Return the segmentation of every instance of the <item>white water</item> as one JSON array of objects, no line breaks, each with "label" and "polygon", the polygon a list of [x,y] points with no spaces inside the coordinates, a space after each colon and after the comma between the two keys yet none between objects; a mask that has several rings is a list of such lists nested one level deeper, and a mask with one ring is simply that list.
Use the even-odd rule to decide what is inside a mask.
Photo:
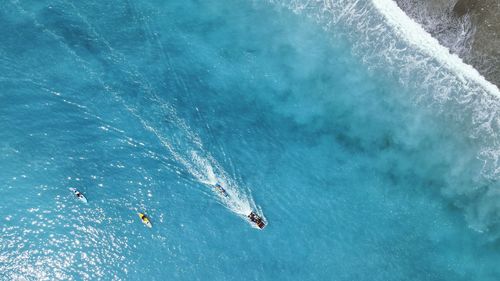
[{"label": "white water", "polygon": [[449,49],[443,46],[417,23],[405,14],[393,0],[372,0],[375,7],[385,18],[397,34],[398,34],[414,47],[420,49],[428,55],[436,59],[442,64],[454,72],[454,74],[466,84],[468,79],[477,83],[489,93],[500,98],[500,92],[497,86],[488,81],[475,69],[471,66],[465,63],[456,55],[451,53]]},{"label": "white water", "polygon": [[[224,169],[212,155],[208,151],[204,149],[203,144],[199,136],[194,133],[184,121],[177,116],[173,108],[163,102],[160,107],[163,109],[160,114],[155,116],[168,116],[168,119],[175,128],[176,134],[171,134],[162,133],[163,129],[158,129],[134,110],[129,108],[130,112],[142,123],[145,128],[154,134],[161,143],[175,159],[177,163],[181,164],[192,176],[196,181],[212,189],[219,199],[226,207],[240,216],[245,217],[253,210],[257,209],[253,199],[244,190],[240,188],[237,182],[231,177],[227,173]],[[221,184],[229,195],[229,197],[225,197],[211,188],[218,182]],[[181,145],[175,145],[172,143],[183,144]],[[175,137],[172,141],[168,139]]]},{"label": "white water", "polygon": [[466,64],[458,57],[452,54],[420,26],[412,20],[391,0],[267,0],[273,4],[311,18],[324,28],[334,42],[346,40],[352,44],[352,51],[366,66],[374,76],[381,76],[390,80],[395,80],[401,87],[400,99],[417,106],[432,113],[435,118],[457,129],[455,133],[458,138],[465,139],[469,146],[467,152],[479,166],[477,171],[471,171],[469,166],[457,162],[452,173],[459,175],[468,175],[468,182],[451,179],[447,186],[442,188],[441,193],[464,209],[469,226],[480,231],[487,231],[495,226],[500,208],[496,195],[500,188],[497,183],[500,173],[500,142],[498,134],[500,130],[500,96],[498,87],[490,83],[471,66]]}]

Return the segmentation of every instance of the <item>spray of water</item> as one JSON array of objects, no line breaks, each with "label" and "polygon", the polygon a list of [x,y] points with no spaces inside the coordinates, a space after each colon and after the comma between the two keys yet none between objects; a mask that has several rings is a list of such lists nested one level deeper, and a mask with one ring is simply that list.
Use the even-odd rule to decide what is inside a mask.
[{"label": "spray of water", "polygon": [[[185,120],[179,117],[174,107],[154,92],[155,87],[137,68],[134,64],[130,63],[125,56],[114,48],[86,19],[72,3],[68,4],[98,45],[104,49],[106,54],[102,55],[115,72],[138,85],[141,93],[135,96],[129,96],[118,89],[101,73],[93,69],[92,65],[72,46],[68,45],[58,32],[38,20],[35,15],[27,11],[18,2],[13,2],[20,12],[33,20],[34,25],[56,41],[78,64],[88,75],[91,79],[98,82],[102,87],[107,96],[122,106],[125,110],[139,121],[146,130],[154,134],[159,141],[175,160],[179,164],[190,174],[195,181],[210,189],[216,183],[223,185],[229,196],[216,196],[221,203],[233,212],[245,218],[252,210],[256,211],[263,217],[261,212],[247,190],[231,177],[213,156],[204,147],[201,139],[188,124]],[[144,21],[143,26],[148,41],[157,48],[158,54],[173,78],[178,87],[187,94],[191,94],[189,88],[181,76],[171,64],[169,55],[148,22]],[[97,114],[90,113],[91,109],[79,103],[73,102],[58,91],[51,89],[51,85],[46,85],[41,77],[31,77],[29,80],[61,98],[64,102],[73,104],[84,109],[89,114],[103,121]],[[111,128],[124,134],[124,132],[111,126],[105,126],[106,129]],[[141,13],[138,9],[135,13]]]}]

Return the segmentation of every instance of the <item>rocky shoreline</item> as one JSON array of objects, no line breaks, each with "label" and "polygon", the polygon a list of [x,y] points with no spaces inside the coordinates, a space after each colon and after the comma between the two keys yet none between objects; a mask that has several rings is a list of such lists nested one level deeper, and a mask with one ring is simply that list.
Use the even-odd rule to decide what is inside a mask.
[{"label": "rocky shoreline", "polygon": [[395,0],[400,7],[411,17],[419,23],[430,33],[452,52],[458,55],[467,63],[473,66],[489,81],[500,87],[500,1],[496,0]]}]

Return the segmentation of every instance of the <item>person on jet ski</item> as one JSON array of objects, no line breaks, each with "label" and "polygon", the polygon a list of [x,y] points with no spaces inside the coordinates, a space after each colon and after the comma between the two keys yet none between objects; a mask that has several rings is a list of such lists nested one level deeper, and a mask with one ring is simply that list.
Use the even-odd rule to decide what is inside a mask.
[{"label": "person on jet ski", "polygon": [[265,227],[265,223],[264,221],[259,215],[252,211],[247,217],[261,229],[263,229]]}]

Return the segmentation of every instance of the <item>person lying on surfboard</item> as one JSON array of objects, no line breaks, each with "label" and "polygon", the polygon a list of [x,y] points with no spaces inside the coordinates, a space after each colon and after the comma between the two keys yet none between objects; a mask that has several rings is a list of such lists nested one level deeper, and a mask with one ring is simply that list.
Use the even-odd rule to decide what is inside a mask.
[{"label": "person lying on surfboard", "polygon": [[87,200],[85,196],[79,191],[75,188],[69,188],[70,192],[71,190],[75,196],[81,201],[85,203],[87,203]]},{"label": "person lying on surfboard", "polygon": [[217,191],[225,197],[228,197],[228,193],[226,191],[220,184],[220,183],[217,182],[214,186],[213,184],[213,186],[216,190]]},{"label": "person lying on surfboard", "polygon": [[152,224],[150,220],[146,215],[142,213],[138,213],[139,216],[143,224],[147,226],[148,228],[152,228]]},{"label": "person lying on surfboard", "polygon": [[80,199],[84,196],[78,191],[76,192],[75,193],[76,197]]}]

